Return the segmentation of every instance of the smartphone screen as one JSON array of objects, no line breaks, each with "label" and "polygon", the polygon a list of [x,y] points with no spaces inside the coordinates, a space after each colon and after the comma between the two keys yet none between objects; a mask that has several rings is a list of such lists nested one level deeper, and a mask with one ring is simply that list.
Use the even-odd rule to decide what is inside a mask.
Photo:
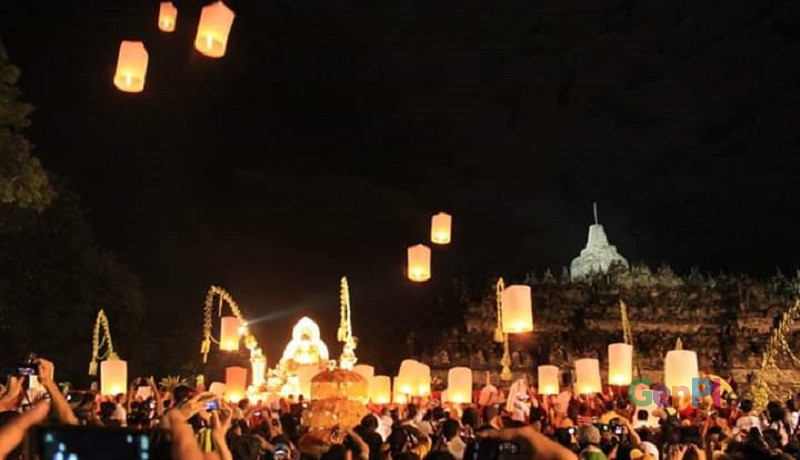
[{"label": "smartphone screen", "polygon": [[211,411],[215,411],[219,409],[219,403],[217,400],[213,400],[206,403],[205,404],[205,410],[210,412]]},{"label": "smartphone screen", "polygon": [[[38,458],[45,460],[68,459],[95,460],[109,458],[109,454],[113,452],[113,458],[120,460],[151,460],[155,458],[152,439],[157,431],[150,430],[146,431],[137,430],[79,427],[41,427],[36,430],[33,442],[35,442],[34,448],[38,451]],[[160,432],[155,436],[159,442],[165,439],[165,435]]]}]

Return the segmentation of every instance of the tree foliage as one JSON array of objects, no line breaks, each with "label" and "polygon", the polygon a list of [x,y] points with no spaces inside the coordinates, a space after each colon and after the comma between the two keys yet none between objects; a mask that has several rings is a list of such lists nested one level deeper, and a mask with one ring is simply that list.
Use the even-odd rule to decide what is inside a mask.
[{"label": "tree foliage", "polygon": [[0,349],[4,350],[4,359],[20,359],[26,352],[33,351],[57,362],[61,378],[85,376],[91,353],[91,329],[96,312],[103,307],[108,315],[116,345],[122,357],[127,359],[126,350],[131,354],[138,325],[144,314],[144,303],[138,278],[132,274],[110,253],[99,248],[75,193],[58,180],[53,183],[58,193],[48,208],[11,227],[0,239]]},{"label": "tree foliage", "polygon": [[22,132],[30,123],[29,116],[33,109],[31,105],[18,100],[20,92],[16,85],[19,77],[19,69],[9,63],[8,55],[0,41],[0,203],[15,205],[24,209],[34,209],[40,211],[47,207],[54,197],[54,193],[47,175],[38,158],[31,154],[32,146]]}]

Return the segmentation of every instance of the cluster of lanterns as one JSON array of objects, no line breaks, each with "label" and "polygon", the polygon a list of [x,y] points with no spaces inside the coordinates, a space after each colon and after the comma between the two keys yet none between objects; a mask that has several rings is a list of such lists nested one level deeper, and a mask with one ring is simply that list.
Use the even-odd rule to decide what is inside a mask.
[{"label": "cluster of lanterns", "polygon": [[[411,281],[422,282],[429,280],[431,277],[431,248],[423,244],[407,247],[408,277]],[[452,216],[444,212],[440,212],[431,217],[431,228],[430,239],[433,244],[442,245],[450,244],[451,236]]]},{"label": "cluster of lanterns", "polygon": [[[206,6],[202,8],[195,38],[194,46],[201,54],[213,58],[219,58],[224,56],[227,48],[228,37],[236,14],[220,0]],[[148,53],[142,41],[126,41],[121,42],[118,55],[117,65],[113,81],[115,86],[121,91],[135,93],[143,91],[148,67]],[[158,27],[162,32],[171,33],[175,31],[177,22],[178,8],[170,1],[160,3],[158,19]]]}]

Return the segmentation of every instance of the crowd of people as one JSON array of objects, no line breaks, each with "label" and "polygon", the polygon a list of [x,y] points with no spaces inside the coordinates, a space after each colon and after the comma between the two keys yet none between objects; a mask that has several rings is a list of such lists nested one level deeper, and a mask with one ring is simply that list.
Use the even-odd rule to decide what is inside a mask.
[{"label": "crowd of people", "polygon": [[[586,396],[542,396],[526,385],[524,391],[509,391],[509,401],[481,397],[471,404],[440,403],[436,397],[416,398],[404,405],[367,405],[368,412],[357,426],[311,427],[303,425],[310,406],[302,399],[284,398],[270,402],[242,400],[232,404],[201,387],[192,388],[182,383],[168,391],[157,386],[152,378],[139,378],[131,382],[128,393],[105,398],[93,391],[64,391],[53,380],[53,363],[39,358],[31,375],[10,375],[0,398],[0,456],[11,459],[27,458],[23,439],[36,437],[30,429],[33,425],[78,427],[88,438],[104,430],[123,430],[127,433],[169,433],[169,443],[152,439],[147,455],[135,458],[214,459],[232,460],[307,459],[420,460],[518,458],[651,460],[706,459],[771,459],[800,458],[797,400],[772,401],[762,410],[755,410],[751,399],[723,398],[717,408],[711,400],[701,400],[697,407],[690,405],[640,407],[631,403],[622,391]],[[99,451],[72,457],[59,452],[51,458],[129,458],[118,452],[105,452],[89,443],[90,448]],[[69,445],[58,447],[67,453]],[[35,375],[36,389],[30,382]]]}]

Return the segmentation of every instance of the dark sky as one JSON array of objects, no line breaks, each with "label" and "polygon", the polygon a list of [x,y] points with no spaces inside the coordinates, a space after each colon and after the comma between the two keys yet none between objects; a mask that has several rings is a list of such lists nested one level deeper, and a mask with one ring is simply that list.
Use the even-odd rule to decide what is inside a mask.
[{"label": "dark sky", "polygon": [[[0,4],[0,32],[13,62],[21,68],[24,97],[38,107],[28,134],[48,169],[69,177],[91,210],[90,218],[102,247],[114,251],[141,279],[152,312],[187,318],[188,327],[199,329],[204,291],[213,282],[229,288],[249,317],[286,311],[295,320],[303,310],[324,321],[330,342],[335,334],[339,276],[349,275],[357,334],[362,336],[362,353],[393,325],[381,322],[388,310],[423,308],[455,276],[474,280],[497,274],[519,279],[527,270],[566,266],[584,244],[594,199],[612,243],[631,261],[668,262],[678,270],[743,271],[761,275],[800,267],[800,159],[800,1],[734,0],[717,2],[674,0],[620,1],[252,0],[227,1],[236,14],[226,58],[211,61],[191,49],[201,1],[178,1],[178,30],[172,35],[156,31],[156,1],[51,1],[5,0]],[[454,214],[454,245],[434,253],[434,280],[423,287],[403,280],[405,246],[426,240],[430,214],[442,208]],[[121,39],[144,40],[151,58],[144,94],[120,94],[110,84]],[[285,318],[260,331],[272,358],[289,334]]]}]

